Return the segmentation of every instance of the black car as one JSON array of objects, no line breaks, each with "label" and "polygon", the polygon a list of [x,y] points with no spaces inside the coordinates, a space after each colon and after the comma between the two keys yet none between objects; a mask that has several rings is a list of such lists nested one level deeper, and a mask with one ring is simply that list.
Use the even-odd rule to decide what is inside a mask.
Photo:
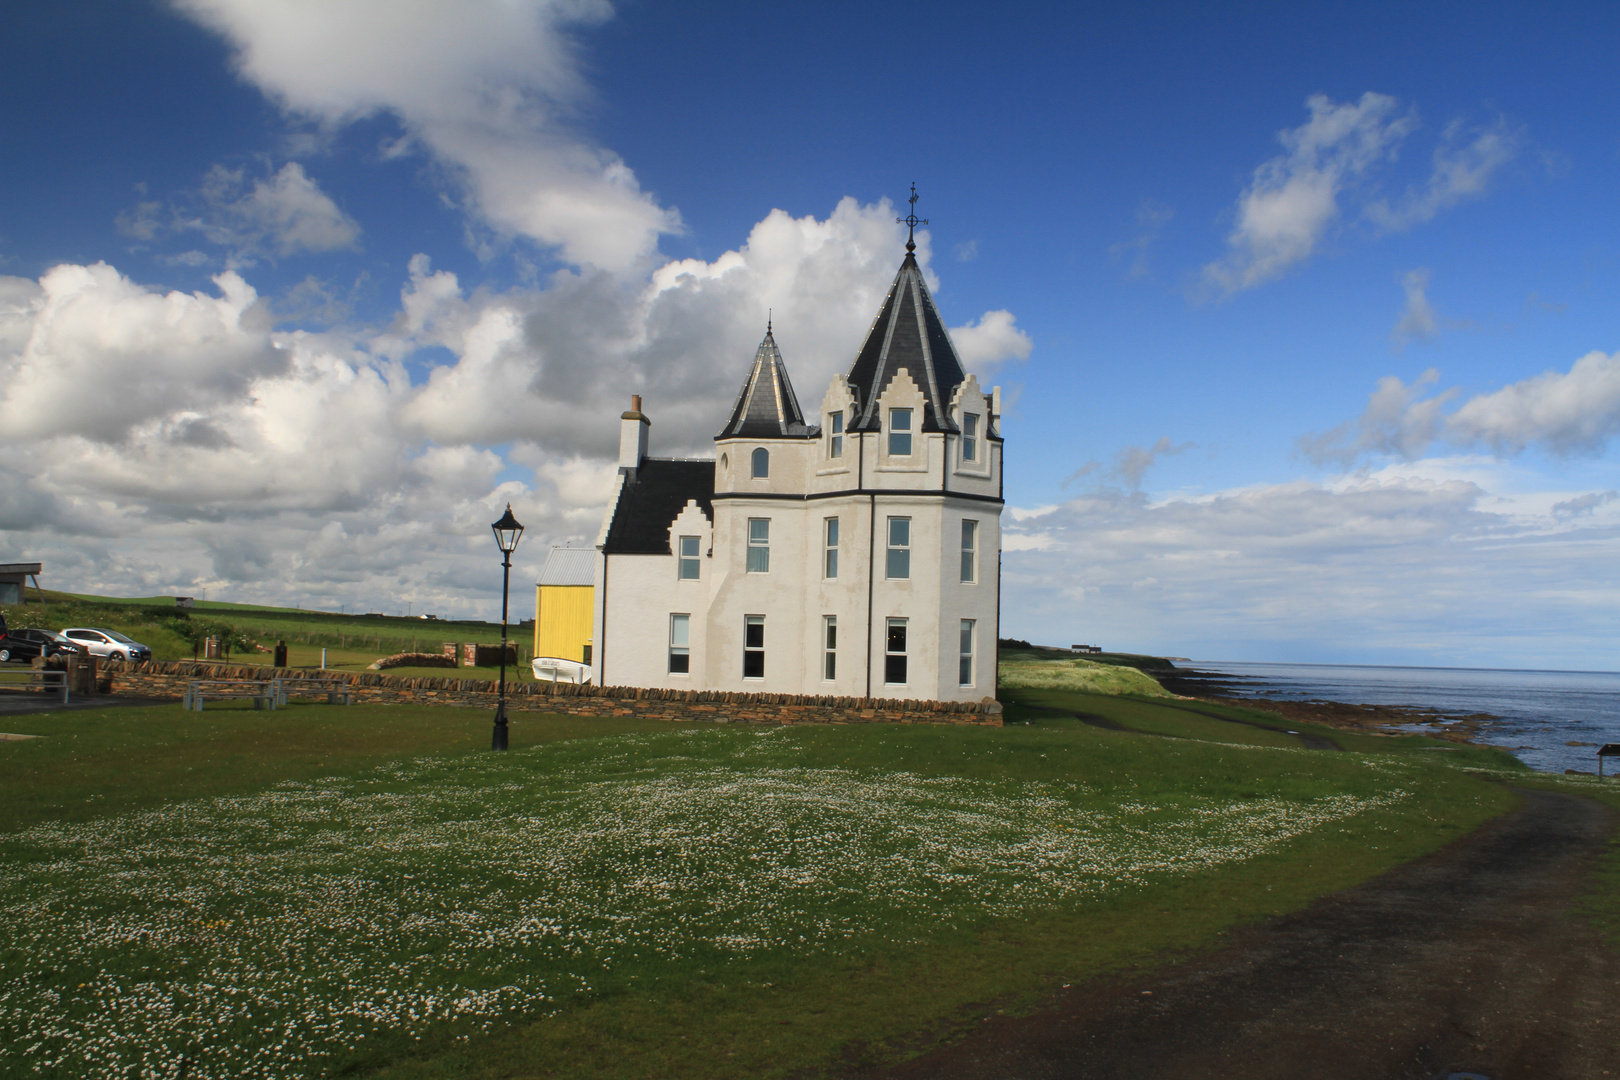
[{"label": "black car", "polygon": [[77,647],[52,631],[36,629],[13,629],[0,636],[0,663],[13,662],[26,662],[42,655],[47,657],[73,654],[79,651]]}]

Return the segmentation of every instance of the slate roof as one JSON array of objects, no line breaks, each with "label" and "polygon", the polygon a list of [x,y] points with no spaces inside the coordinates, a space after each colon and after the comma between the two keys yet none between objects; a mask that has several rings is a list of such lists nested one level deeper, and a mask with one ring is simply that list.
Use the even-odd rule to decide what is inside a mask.
[{"label": "slate roof", "polygon": [[552,547],[536,581],[538,586],[592,586],[595,582],[593,577],[595,550],[590,548],[576,548]]},{"label": "slate roof", "polygon": [[672,554],[667,530],[688,502],[694,499],[708,517],[713,521],[714,462],[710,460],[689,460],[644,458],[634,474],[626,474],[602,550],[607,554]]},{"label": "slate roof", "polygon": [[964,370],[933,301],[913,254],[909,250],[847,377],[857,392],[859,414],[849,430],[878,430],[882,419],[877,414],[877,400],[899,369],[905,367],[926,396],[920,431],[957,431],[949,415],[949,404],[956,387],[965,379]]},{"label": "slate roof", "polygon": [[743,437],[768,438],[807,438],[817,433],[807,426],[788,377],[785,364],[770,328],[757,350],[751,368],[729,418],[716,439]]}]

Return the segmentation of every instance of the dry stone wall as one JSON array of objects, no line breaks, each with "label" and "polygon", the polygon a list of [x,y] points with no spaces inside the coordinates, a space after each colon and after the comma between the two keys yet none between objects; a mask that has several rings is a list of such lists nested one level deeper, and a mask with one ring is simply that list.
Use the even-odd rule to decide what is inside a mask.
[{"label": "dry stone wall", "polygon": [[[620,687],[602,687],[527,681],[507,683],[507,710],[560,713],[587,716],[627,716],[663,720],[789,724],[796,723],[922,723],[1002,725],[1002,707],[993,700],[971,703]],[[284,679],[290,696],[297,698],[299,681],[332,680],[346,682],[355,701],[359,703],[445,705],[494,709],[498,695],[495,681],[441,677],[413,677],[182,661],[110,665],[102,670],[111,676],[112,693],[154,698],[181,698],[190,679]]]}]

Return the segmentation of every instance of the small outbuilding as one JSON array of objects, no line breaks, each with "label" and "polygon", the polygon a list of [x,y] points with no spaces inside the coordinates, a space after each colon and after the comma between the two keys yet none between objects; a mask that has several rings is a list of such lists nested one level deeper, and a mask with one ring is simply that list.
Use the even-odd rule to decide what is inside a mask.
[{"label": "small outbuilding", "polygon": [[550,552],[537,580],[536,615],[534,622],[534,657],[549,657],[574,661],[589,665],[592,660],[592,646],[595,549],[555,547]]},{"label": "small outbuilding", "polygon": [[10,563],[0,564],[0,604],[26,603],[26,579],[32,577],[41,602],[44,600],[43,592],[39,585],[38,576],[42,569],[42,563]]}]

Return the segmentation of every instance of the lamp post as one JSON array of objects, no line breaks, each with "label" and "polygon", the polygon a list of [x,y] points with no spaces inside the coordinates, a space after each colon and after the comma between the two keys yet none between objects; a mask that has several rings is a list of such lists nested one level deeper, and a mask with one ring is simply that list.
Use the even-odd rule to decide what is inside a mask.
[{"label": "lamp post", "polygon": [[508,724],[505,705],[505,687],[509,582],[511,562],[510,558],[520,539],[525,528],[513,516],[509,503],[503,517],[491,526],[498,546],[503,554],[502,631],[498,706],[494,724],[492,750],[503,751],[508,750]]}]

